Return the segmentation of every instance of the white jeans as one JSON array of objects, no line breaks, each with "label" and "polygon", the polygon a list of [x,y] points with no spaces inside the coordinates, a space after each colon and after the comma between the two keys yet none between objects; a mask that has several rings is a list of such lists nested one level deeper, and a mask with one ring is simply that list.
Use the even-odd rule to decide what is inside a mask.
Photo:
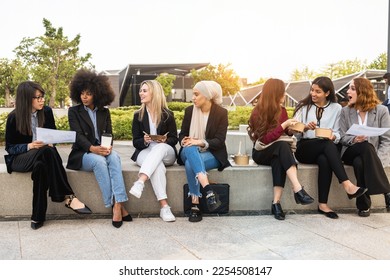
[{"label": "white jeans", "polygon": [[167,199],[166,188],[166,170],[165,166],[173,165],[176,160],[174,149],[169,145],[165,143],[159,143],[156,145],[150,146],[140,152],[138,156],[136,161],[137,165],[141,167],[139,173],[140,174],[142,173],[148,176],[150,179],[153,189],[158,201],[165,199]]}]

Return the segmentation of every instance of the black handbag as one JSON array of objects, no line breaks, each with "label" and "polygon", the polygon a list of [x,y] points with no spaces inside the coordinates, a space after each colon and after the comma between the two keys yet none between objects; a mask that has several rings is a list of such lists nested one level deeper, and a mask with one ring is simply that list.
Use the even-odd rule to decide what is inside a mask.
[{"label": "black handbag", "polygon": [[[213,183],[209,185],[217,195],[220,201],[221,201],[221,205],[213,211],[209,211],[206,200],[205,196],[201,197],[199,203],[199,208],[202,213],[207,214],[225,214],[229,213],[229,197],[230,185],[225,183],[226,184],[219,184]],[[192,203],[191,196],[188,196],[189,188],[188,184],[184,184],[183,189],[183,199],[184,213],[189,214],[191,209]]]}]

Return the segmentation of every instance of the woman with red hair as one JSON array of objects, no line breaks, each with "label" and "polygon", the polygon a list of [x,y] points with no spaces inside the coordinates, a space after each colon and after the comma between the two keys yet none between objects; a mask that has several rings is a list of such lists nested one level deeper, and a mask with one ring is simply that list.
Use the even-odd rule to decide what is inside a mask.
[{"label": "woman with red hair", "polygon": [[390,140],[390,130],[381,135],[377,136],[355,135],[347,134],[348,129],[354,124],[370,127],[385,128],[390,128],[390,117],[387,108],[381,104],[371,83],[367,78],[359,77],[352,80],[349,86],[347,93],[349,99],[348,106],[343,108],[340,118],[340,129],[341,139],[340,141],[343,145],[341,152],[342,158],[345,164],[353,166],[358,185],[369,189],[366,193],[356,199],[356,205],[358,209],[358,215],[362,217],[368,217],[370,213],[371,202],[370,195],[377,194],[384,194],[386,207],[389,212],[390,208],[390,183],[384,170],[384,166],[389,166]]},{"label": "woman with red hair", "polygon": [[285,141],[274,141],[280,138],[283,134],[292,135],[288,128],[298,122],[294,119],[289,119],[286,110],[282,105],[285,99],[285,86],[284,82],[278,79],[268,79],[264,85],[257,104],[253,110],[249,121],[248,132],[249,136],[254,143],[258,140],[265,144],[272,144],[261,150],[253,149],[252,156],[253,160],[258,164],[265,165],[270,165],[272,168],[272,172],[274,191],[273,200],[271,210],[277,220],[285,220],[285,215],[282,209],[280,202],[287,175],[291,182],[296,203],[306,205],[315,201],[304,189],[297,177],[297,164],[289,143]]}]

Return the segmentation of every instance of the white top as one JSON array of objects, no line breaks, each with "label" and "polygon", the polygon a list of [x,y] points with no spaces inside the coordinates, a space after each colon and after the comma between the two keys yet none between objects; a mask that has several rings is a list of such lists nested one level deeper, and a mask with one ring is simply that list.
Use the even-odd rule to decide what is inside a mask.
[{"label": "white top", "polygon": [[363,122],[360,116],[359,111],[360,110],[357,110],[357,114],[359,125],[367,126],[368,113],[367,112],[364,120]]},{"label": "white top", "polygon": [[[334,134],[336,138],[333,143],[338,143],[340,139],[339,126],[339,120],[341,112],[342,107],[340,104],[332,102],[327,106],[325,106],[320,122],[319,128],[328,128],[332,129]],[[307,106],[303,106],[296,114],[297,120],[305,124],[309,123],[309,122],[313,121],[317,123],[316,112],[316,106],[313,104],[308,112],[308,114],[306,118]],[[298,140],[308,138],[310,139],[315,138],[315,130],[306,130],[308,131],[301,133],[303,134],[296,135]]]},{"label": "white top", "polygon": [[[152,118],[152,116],[150,114],[148,110],[147,110],[149,122],[149,125],[150,135],[157,135],[157,128],[155,123],[153,123]],[[157,144],[159,143],[156,143],[158,142],[152,141],[149,146],[151,146],[151,147]]]}]

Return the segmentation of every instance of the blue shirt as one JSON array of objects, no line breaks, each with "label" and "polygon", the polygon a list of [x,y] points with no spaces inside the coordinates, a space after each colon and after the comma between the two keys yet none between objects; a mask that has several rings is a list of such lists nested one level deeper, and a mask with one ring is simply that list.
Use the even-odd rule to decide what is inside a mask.
[{"label": "blue shirt", "polygon": [[99,136],[97,128],[97,122],[96,117],[97,107],[94,108],[94,110],[91,110],[89,107],[85,106],[84,107],[86,111],[87,111],[90,118],[92,122],[94,127],[95,137],[95,138],[100,145],[100,143]]}]

